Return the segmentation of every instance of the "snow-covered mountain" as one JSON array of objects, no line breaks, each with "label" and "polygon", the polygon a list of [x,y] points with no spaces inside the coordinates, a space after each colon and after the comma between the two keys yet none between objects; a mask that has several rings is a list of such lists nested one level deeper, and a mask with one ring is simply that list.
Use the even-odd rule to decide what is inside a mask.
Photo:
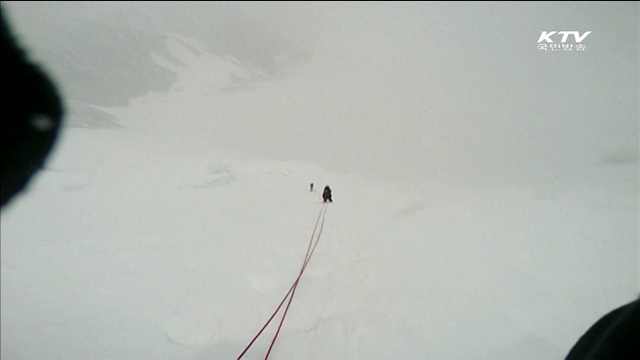
[{"label": "snow-covered mountain", "polygon": [[[322,202],[318,191],[330,184],[335,202],[328,205],[322,236],[301,280],[271,358],[276,359],[562,359],[578,338],[598,317],[638,295],[639,244],[638,83],[638,33],[623,30],[638,24],[638,5],[629,3],[499,3],[348,4],[261,3],[46,3],[2,2],[35,57],[45,62],[66,94],[70,120],[48,164],[25,193],[1,213],[1,359],[235,359],[276,308],[298,275]],[[535,47],[548,15],[566,21],[567,29],[593,30],[586,53],[544,53]],[[278,318],[249,350],[243,359],[264,358]]]},{"label": "snow-covered mountain", "polygon": [[[570,167],[598,163],[614,157],[637,163],[639,150],[638,97],[638,7],[632,3],[595,3],[573,4],[536,3],[366,3],[331,3],[113,2],[3,2],[4,8],[26,48],[50,69],[66,96],[69,126],[98,127],[131,126],[131,122],[150,127],[185,127],[206,135],[211,146],[223,146],[269,158],[312,162],[330,169],[356,171],[414,184],[435,179],[452,183],[493,186],[497,182],[523,183],[534,177],[550,178]],[[126,107],[146,94],[160,95],[174,89],[186,72],[199,84],[182,86],[185,103],[167,98],[145,110],[154,117],[137,116],[125,122],[103,107]],[[565,26],[567,31],[591,32],[581,43],[586,51],[541,51],[536,44],[551,19]],[[167,121],[156,113],[178,112]]]},{"label": "snow-covered mountain", "polygon": [[[322,203],[318,190],[308,191],[312,181],[319,190],[326,184],[333,188],[334,200],[327,210],[322,236],[304,273],[271,358],[358,359],[521,359],[562,358],[584,329],[605,311],[637,295],[638,231],[637,183],[628,165],[592,167],[590,176],[573,181],[489,190],[432,184],[419,189],[404,189],[303,163],[252,159],[220,151],[196,154],[164,151],[166,143],[141,132],[116,132],[69,129],[53,159],[28,192],[2,214],[2,359],[235,359],[272,314],[298,274]],[[276,318],[243,358],[263,358],[280,317]]]}]

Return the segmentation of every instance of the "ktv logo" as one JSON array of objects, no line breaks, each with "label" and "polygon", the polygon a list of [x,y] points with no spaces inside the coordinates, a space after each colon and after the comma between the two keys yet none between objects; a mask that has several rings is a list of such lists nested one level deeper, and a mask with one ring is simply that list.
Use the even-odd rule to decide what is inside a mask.
[{"label": "ktv logo", "polygon": [[[538,43],[538,49],[548,51],[546,50],[557,51],[570,51],[574,50],[581,51],[586,51],[586,45],[580,43],[593,31],[587,31],[582,34],[578,31],[542,31],[537,43]],[[571,35],[573,35],[574,43],[567,43]]]}]

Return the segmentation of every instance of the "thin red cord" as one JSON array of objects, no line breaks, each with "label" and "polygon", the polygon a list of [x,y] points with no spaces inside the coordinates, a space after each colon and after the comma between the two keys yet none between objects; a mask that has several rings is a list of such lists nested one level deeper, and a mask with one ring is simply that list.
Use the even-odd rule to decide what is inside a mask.
[{"label": "thin red cord", "polygon": [[[289,300],[277,331],[266,356],[267,359],[276,340],[287,313],[300,279],[316,247],[324,225],[324,217],[327,207],[326,202],[321,209],[315,224],[310,240],[306,255],[299,274],[298,276],[278,306],[266,322],[238,357],[237,360],[240,360],[245,354],[270,323],[281,308],[285,301],[289,298]],[[314,245],[315,234],[319,224],[321,225]]]}]

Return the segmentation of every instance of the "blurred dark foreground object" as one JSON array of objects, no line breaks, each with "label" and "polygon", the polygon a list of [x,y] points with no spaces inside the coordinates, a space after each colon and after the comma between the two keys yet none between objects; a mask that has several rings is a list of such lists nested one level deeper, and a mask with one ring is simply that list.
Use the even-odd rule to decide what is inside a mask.
[{"label": "blurred dark foreground object", "polygon": [[613,310],[599,319],[595,324],[591,326],[583,336],[578,341],[567,355],[566,360],[635,360],[640,359],[640,298],[632,302]]},{"label": "blurred dark foreground object", "polygon": [[41,68],[27,58],[27,54],[21,47],[12,33],[5,14],[5,10],[4,6],[0,10],[2,36],[1,40],[3,101],[1,107],[2,115],[0,119],[1,157],[2,176],[1,181],[1,204],[3,208],[19,193],[26,189],[31,179],[44,164],[56,141],[61,125],[63,114],[62,102],[55,85]]}]

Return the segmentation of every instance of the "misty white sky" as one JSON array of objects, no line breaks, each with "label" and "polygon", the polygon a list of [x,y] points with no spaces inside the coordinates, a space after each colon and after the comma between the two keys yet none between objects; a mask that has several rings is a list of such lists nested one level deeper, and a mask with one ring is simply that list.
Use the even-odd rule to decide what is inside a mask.
[{"label": "misty white sky", "polygon": [[[132,118],[129,123],[148,124],[150,130],[160,127],[189,143],[200,135],[209,147],[226,147],[268,158],[310,161],[336,170],[364,172],[402,181],[446,180],[478,183],[505,178],[539,176],[553,177],[577,164],[593,164],[605,161],[638,161],[639,125],[639,3],[629,2],[292,2],[163,2],[65,2],[4,2],[11,20],[36,58],[42,59],[60,81],[73,116],[81,106],[120,106],[151,91],[158,94],[170,87],[195,99],[191,107],[178,109],[158,96],[155,104],[148,100]],[[583,41],[586,51],[545,52],[536,48],[541,31],[593,31]],[[172,55],[166,35],[187,39],[199,63],[188,64]],[[192,72],[192,76],[203,79],[200,88],[175,88],[179,71],[159,66],[157,59]],[[142,116],[152,112],[180,114],[169,119]]]}]

